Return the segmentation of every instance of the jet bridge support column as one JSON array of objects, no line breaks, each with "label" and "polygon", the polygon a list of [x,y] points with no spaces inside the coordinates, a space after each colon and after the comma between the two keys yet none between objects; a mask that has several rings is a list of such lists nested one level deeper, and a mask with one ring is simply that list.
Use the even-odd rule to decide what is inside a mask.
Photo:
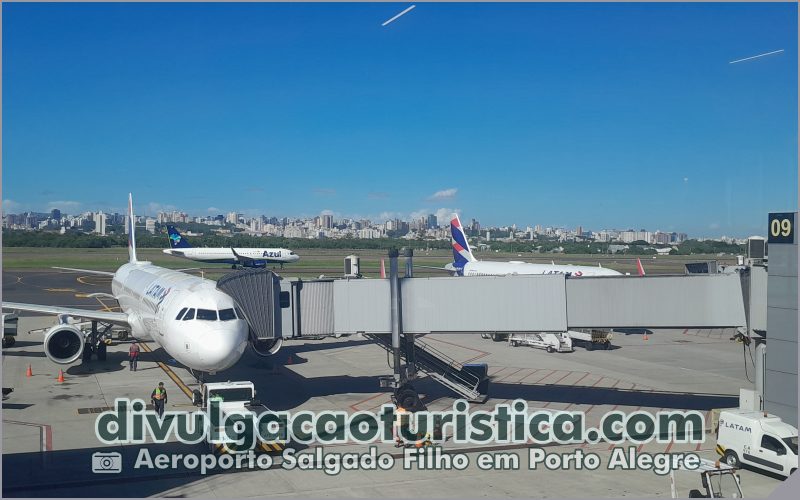
[{"label": "jet bridge support column", "polygon": [[392,344],[394,377],[397,388],[401,383],[401,358],[400,347],[401,349],[400,336],[402,331],[401,302],[398,269],[398,258],[399,252],[396,248],[389,249],[390,269],[389,277],[390,281],[390,296],[391,318]]}]

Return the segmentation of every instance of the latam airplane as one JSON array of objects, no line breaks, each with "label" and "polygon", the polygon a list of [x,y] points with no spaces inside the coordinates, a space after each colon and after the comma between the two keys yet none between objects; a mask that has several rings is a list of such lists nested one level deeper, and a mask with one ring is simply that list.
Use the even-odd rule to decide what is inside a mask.
[{"label": "latam airplane", "polygon": [[615,276],[623,274],[616,271],[600,267],[572,265],[564,265],[529,263],[518,261],[501,262],[495,261],[480,261],[475,258],[471,251],[459,218],[457,214],[453,214],[451,222],[451,241],[453,252],[454,262],[444,267],[449,271],[460,276],[518,275],[545,274],[564,274],[571,277],[592,276]]},{"label": "latam airplane", "polygon": [[222,263],[231,264],[234,269],[238,265],[245,267],[263,268],[269,263],[277,263],[281,264],[297,262],[300,258],[294,251],[281,248],[226,248],[222,247],[216,248],[200,248],[192,247],[173,225],[167,226],[171,248],[162,250],[167,254],[201,262],[212,263]]},{"label": "latam airplane", "polygon": [[[169,356],[196,372],[213,374],[231,367],[240,359],[249,342],[249,327],[244,315],[231,297],[218,289],[213,281],[156,266],[146,261],[137,261],[136,254],[132,198],[129,194],[129,262],[123,265],[115,273],[90,270],[62,268],[66,270],[112,277],[112,297],[118,301],[122,312],[98,311],[41,305],[5,302],[1,305],[4,310],[26,311],[57,315],[59,321],[45,333],[44,350],[47,357],[58,364],[69,364],[82,357],[84,361],[89,361],[93,352],[102,361],[106,356],[106,345],[102,339],[113,324],[128,327],[135,338],[150,338],[163,348]],[[261,341],[250,341],[251,345],[258,354],[264,356],[276,353],[282,343],[279,339],[268,346]],[[89,334],[70,322],[71,318],[103,324],[104,330]]]}]

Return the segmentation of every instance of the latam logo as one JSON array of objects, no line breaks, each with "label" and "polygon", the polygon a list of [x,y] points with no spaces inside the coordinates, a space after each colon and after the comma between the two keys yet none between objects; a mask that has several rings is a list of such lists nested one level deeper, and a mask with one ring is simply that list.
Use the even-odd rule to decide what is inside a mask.
[{"label": "latam logo", "polygon": [[738,431],[744,431],[742,432],[752,433],[751,428],[734,422],[729,422],[722,420],[719,421],[719,426],[722,427],[734,429]]},{"label": "latam logo", "polygon": [[281,251],[264,251],[262,257],[267,257],[280,258],[282,253]]},{"label": "latam logo", "polygon": [[146,288],[145,295],[151,298],[156,302],[157,306],[160,306],[163,301],[170,292],[172,288],[166,288],[156,283],[155,283]]}]

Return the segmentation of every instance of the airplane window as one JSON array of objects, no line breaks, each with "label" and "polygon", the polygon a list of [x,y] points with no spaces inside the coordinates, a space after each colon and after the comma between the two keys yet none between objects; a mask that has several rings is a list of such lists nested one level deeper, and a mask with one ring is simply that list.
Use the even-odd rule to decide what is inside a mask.
[{"label": "airplane window", "polygon": [[230,309],[224,309],[219,311],[219,318],[221,321],[225,321],[237,319],[233,309],[229,308]]},{"label": "airplane window", "polygon": [[175,319],[178,320],[180,320],[182,316],[183,316],[187,309],[185,307],[181,309]]},{"label": "airplane window", "polygon": [[217,321],[217,310],[197,309],[197,320]]},{"label": "airplane window", "polygon": [[194,319],[195,315],[195,310],[196,309],[192,308],[188,310],[186,314],[183,318],[183,321],[192,320]]}]

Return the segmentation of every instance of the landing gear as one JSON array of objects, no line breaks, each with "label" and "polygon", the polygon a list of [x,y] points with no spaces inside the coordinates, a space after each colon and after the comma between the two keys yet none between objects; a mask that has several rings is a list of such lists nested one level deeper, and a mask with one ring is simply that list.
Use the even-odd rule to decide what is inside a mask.
[{"label": "landing gear", "polygon": [[97,346],[96,350],[97,356],[98,361],[105,361],[107,358],[107,346],[104,342],[100,342]]},{"label": "landing gear", "polygon": [[12,347],[15,343],[15,337],[13,336],[4,336],[2,340],[2,347],[4,348],[8,348]]},{"label": "landing gear", "polygon": [[191,374],[195,379],[198,383],[202,385],[204,381],[205,372],[195,370],[190,368],[189,370]]}]

